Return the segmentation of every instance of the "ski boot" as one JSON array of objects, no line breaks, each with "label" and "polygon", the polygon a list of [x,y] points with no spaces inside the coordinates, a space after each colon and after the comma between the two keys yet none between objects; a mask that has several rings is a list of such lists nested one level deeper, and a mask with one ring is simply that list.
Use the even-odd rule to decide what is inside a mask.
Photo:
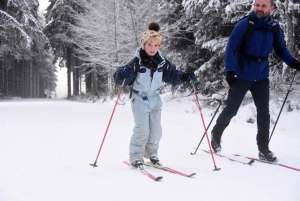
[{"label": "ski boot", "polygon": [[137,168],[139,168],[141,170],[143,170],[144,169],[143,164],[143,160],[139,159],[136,160],[130,164],[134,167]]},{"label": "ski boot", "polygon": [[211,136],[211,144],[212,148],[215,153],[220,152],[222,148],[220,144],[221,143],[221,139],[218,139],[214,138],[213,133],[212,131]]},{"label": "ski boot", "polygon": [[271,162],[276,162],[277,160],[277,159],[273,152],[272,152],[268,149],[262,149],[264,150],[260,150],[259,153],[259,159],[264,160]]},{"label": "ski boot", "polygon": [[153,156],[149,158],[152,164],[155,165],[162,166],[162,163],[159,161],[158,157],[154,156]]}]

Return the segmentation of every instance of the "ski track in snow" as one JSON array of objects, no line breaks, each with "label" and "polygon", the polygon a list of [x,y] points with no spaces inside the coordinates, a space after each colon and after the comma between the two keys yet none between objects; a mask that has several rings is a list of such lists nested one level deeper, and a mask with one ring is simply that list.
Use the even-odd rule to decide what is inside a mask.
[{"label": "ski track in snow", "polygon": [[[204,132],[200,114],[196,107],[193,96],[172,99],[167,95],[163,95],[162,121],[163,137],[160,144],[159,157],[164,165],[185,173],[198,173],[192,178],[187,178],[150,167],[144,168],[156,176],[163,176],[163,180],[158,182],[153,181],[135,170],[122,163],[128,156],[128,147],[134,124],[129,101],[124,105],[117,105],[116,109],[97,163],[98,167],[94,168],[88,164],[94,163],[114,106],[116,98],[104,103],[84,103],[55,99],[18,99],[0,102],[0,201],[94,201],[102,200],[109,201],[132,200],[170,200],[174,201],[190,199],[190,201],[207,200],[215,201],[229,200],[300,201],[300,172],[277,166],[256,162],[251,166],[243,165],[214,155],[216,165],[221,171],[214,171],[214,166],[211,155],[204,153],[202,149],[209,150],[208,143],[205,137],[196,154],[191,155],[195,150]],[[299,127],[300,111],[294,110],[281,116],[270,143],[270,148],[279,159],[280,163],[300,168],[299,146],[300,142]],[[246,106],[241,108],[237,116],[233,118],[222,139],[222,154],[231,155],[235,153],[247,156],[257,157],[256,134],[256,124],[249,124],[244,121],[249,115],[249,110]],[[214,112],[214,108],[201,108],[207,126]],[[272,110],[279,111],[280,107]],[[271,117],[276,120],[276,115]],[[208,132],[210,138],[210,128]],[[127,94],[121,96],[127,97]]]}]

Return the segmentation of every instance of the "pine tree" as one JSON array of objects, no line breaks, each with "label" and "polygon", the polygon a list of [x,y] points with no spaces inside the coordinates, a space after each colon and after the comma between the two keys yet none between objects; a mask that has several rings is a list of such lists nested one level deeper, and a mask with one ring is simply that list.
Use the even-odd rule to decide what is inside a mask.
[{"label": "pine tree", "polygon": [[77,7],[81,1],[79,0],[51,0],[50,4],[47,8],[47,11],[45,16],[46,26],[44,31],[49,39],[55,55],[54,62],[58,61],[60,67],[66,66],[68,70],[67,72],[68,92],[68,98],[71,98],[71,87],[72,89],[71,80],[71,74],[73,70],[73,81],[76,83],[73,83],[73,90],[75,95],[79,93],[79,76],[78,69],[73,68],[74,64],[76,60],[75,51],[75,47],[72,34],[70,30],[70,26],[74,25],[74,21],[73,17]]},{"label": "pine tree", "polygon": [[[229,35],[237,22],[252,11],[253,7],[253,1],[243,1],[242,3],[238,0],[219,1],[217,0],[188,0],[180,1],[170,0],[168,1],[162,1],[162,12],[165,13],[160,19],[168,29],[168,36],[166,43],[168,47],[167,50],[170,56],[174,58],[178,58],[182,59],[181,64],[182,70],[189,70],[189,66],[195,66],[191,69],[197,69],[196,74],[201,87],[198,89],[204,94],[212,94],[226,88],[228,84],[225,82],[224,63],[223,59]],[[294,48],[294,56],[298,57],[299,51],[295,51],[299,47],[293,40],[297,40],[297,26],[296,22],[300,19],[295,17],[299,11],[299,4],[291,1],[276,1],[278,9],[273,14],[279,19],[285,34],[288,38],[287,43],[293,52]],[[271,56],[269,60],[270,61],[271,73],[273,73],[273,66],[282,69],[282,62],[278,62],[274,56]],[[182,27],[186,27],[194,37],[188,37],[188,35],[182,35]],[[180,41],[186,40],[186,45],[180,45],[182,49],[178,51],[180,57],[176,53]],[[187,40],[194,40],[194,45],[189,44]],[[188,55],[191,55],[190,60]]]},{"label": "pine tree", "polygon": [[[45,52],[44,47],[48,41],[47,37],[43,34],[41,24],[38,19],[37,11],[39,5],[37,0],[22,0],[18,1],[2,1],[0,5],[1,10],[0,11],[0,39],[1,43],[0,52],[0,78],[1,82],[0,87],[0,93],[6,96],[37,97],[43,97],[45,84],[55,86],[55,67],[48,60],[44,60],[41,56],[42,52]],[[48,65],[39,65],[41,64],[50,64]],[[42,72],[48,72],[43,75]]]}]

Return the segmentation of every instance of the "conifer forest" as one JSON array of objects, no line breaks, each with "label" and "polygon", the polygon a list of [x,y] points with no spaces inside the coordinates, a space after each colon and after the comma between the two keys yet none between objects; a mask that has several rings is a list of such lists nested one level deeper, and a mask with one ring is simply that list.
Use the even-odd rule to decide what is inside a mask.
[{"label": "conifer forest", "polygon": [[[225,48],[232,29],[237,22],[252,11],[254,0],[227,0],[223,1],[215,0],[49,0],[49,5],[42,16],[38,12],[40,4],[38,0],[0,0],[0,99],[12,97],[31,98],[43,98],[47,93],[55,91],[57,79],[56,74],[57,68],[67,68],[68,98],[83,95],[99,97],[116,95],[118,89],[113,80],[113,74],[117,68],[127,63],[133,56],[143,32],[147,30],[149,23],[153,21],[158,22],[160,26],[160,31],[163,41],[161,49],[165,57],[183,71],[194,71],[197,77],[196,87],[198,92],[206,97],[228,88],[225,80],[224,63]],[[296,59],[300,60],[300,0],[275,0],[276,9],[271,14],[274,19],[279,22],[284,33],[287,46],[291,53]],[[280,96],[285,93],[293,71],[277,58],[275,54],[269,56],[271,93],[272,98]],[[162,90],[175,92],[192,91],[192,86],[188,83],[177,87],[163,86]],[[295,88],[299,86],[299,76],[294,81]],[[126,87],[125,94],[129,91]],[[84,89],[81,87],[84,81]]]}]

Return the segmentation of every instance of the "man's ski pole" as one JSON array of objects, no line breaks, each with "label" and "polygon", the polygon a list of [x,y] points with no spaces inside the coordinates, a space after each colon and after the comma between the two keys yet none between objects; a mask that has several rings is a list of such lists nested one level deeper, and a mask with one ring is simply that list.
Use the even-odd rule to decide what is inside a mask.
[{"label": "man's ski pole", "polygon": [[111,121],[115,111],[116,107],[118,103],[118,101],[122,92],[124,85],[126,79],[124,79],[122,84],[119,90],[118,95],[116,102],[114,106],[114,108],[112,112],[111,116],[109,120],[109,122],[106,129],[104,136],[102,140],[101,145],[96,158],[95,162],[93,164],[89,164],[92,165],[90,166],[97,167],[96,162],[97,164],[98,158],[100,153],[104,142],[109,128]]},{"label": "man's ski pole", "polygon": [[215,160],[213,154],[212,149],[210,144],[209,139],[207,132],[207,131],[204,120],[202,113],[202,111],[199,100],[197,94],[194,82],[193,80],[191,83],[194,89],[194,93],[196,97],[196,103],[198,108],[200,112],[200,114],[202,121],[206,136],[210,150],[210,151],[214,165],[215,168],[214,171],[220,170],[220,168],[217,168]]},{"label": "man's ski pole", "polygon": [[[208,125],[207,130],[208,130],[212,122],[215,117],[215,116],[217,113],[219,109],[222,104],[221,100],[217,100],[219,104],[211,120]],[[194,153],[192,152],[191,151],[191,155],[195,155],[199,147],[203,140],[206,133],[205,131],[196,149]]]},{"label": "man's ski pole", "polygon": [[289,94],[292,89],[291,88],[294,81],[295,77],[297,73],[297,70],[296,72],[295,70],[294,75],[291,82],[287,93],[281,108],[278,116],[275,123],[269,139],[269,143],[271,139],[276,126],[282,111],[285,103]]},{"label": "man's ski pole", "polygon": [[[217,100],[219,104],[210,122],[208,125],[207,130],[208,130],[212,122],[216,115],[219,110],[220,106],[222,105],[222,101],[218,99],[219,100]],[[191,155],[195,155],[198,149],[204,138],[205,134],[205,131],[196,149],[194,153],[192,152],[191,151]],[[229,90],[228,88],[228,91],[223,95],[225,98]]]}]

